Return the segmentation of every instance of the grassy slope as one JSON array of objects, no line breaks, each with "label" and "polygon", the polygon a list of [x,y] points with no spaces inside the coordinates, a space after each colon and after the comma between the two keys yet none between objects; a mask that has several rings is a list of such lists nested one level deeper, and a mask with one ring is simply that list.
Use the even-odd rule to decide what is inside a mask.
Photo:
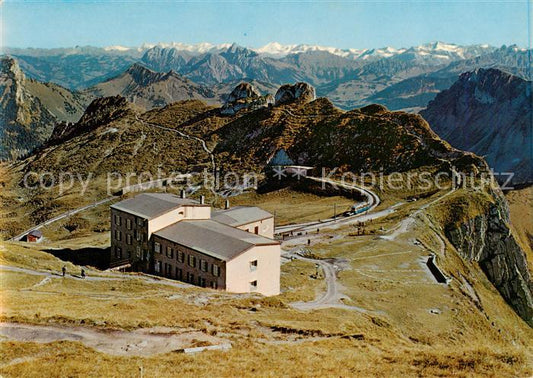
[{"label": "grassy slope", "polygon": [[[2,319],[25,322],[84,324],[105,327],[133,328],[157,325],[187,325],[229,338],[235,346],[230,352],[209,352],[194,356],[170,354],[134,360],[103,355],[73,342],[54,342],[40,349],[32,343],[5,342],[1,344],[5,363],[13,362],[14,357],[29,357],[19,363],[0,367],[0,372],[7,376],[41,373],[112,375],[136,375],[141,364],[147,374],[212,374],[214,368],[222,375],[251,375],[266,366],[275,375],[454,375],[531,375],[531,350],[526,346],[533,333],[505,303],[479,270],[462,262],[447,244],[445,270],[456,275],[450,288],[434,285],[419,263],[429,252],[412,244],[414,238],[422,239],[430,250],[439,251],[439,239],[430,229],[436,227],[421,217],[410,232],[395,241],[380,240],[376,235],[393,229],[400,220],[440,194],[425,193],[429,196],[405,205],[389,217],[366,226],[367,235],[357,237],[352,226],[322,234],[321,239],[313,240],[312,250],[317,256],[341,259],[339,278],[347,303],[378,312],[370,315],[336,308],[301,313],[288,307],[288,302],[311,299],[324,288],[324,281],[310,279],[314,265],[291,261],[282,266],[283,294],[276,298],[234,297],[199,289],[181,289],[129,280],[117,283],[59,280],[34,288],[35,277],[20,273],[2,273]],[[102,173],[111,166],[121,169],[144,168],[183,162],[188,154],[175,148],[191,149],[191,154],[201,154],[196,145],[184,144],[131,120],[107,125],[96,133],[77,137],[63,148],[47,150],[30,164],[31,168],[91,167]],[[104,182],[99,180],[86,196],[80,197],[74,188],[68,196],[24,191],[16,186],[26,162],[10,171],[1,200],[9,204],[1,210],[14,211],[14,220],[29,223],[91,200],[101,194]],[[45,230],[61,240],[57,246],[105,245],[109,241],[94,229],[104,224],[107,212],[98,209],[80,216],[82,227],[73,234],[67,234],[60,224]],[[7,242],[3,247],[1,263],[60,271],[61,262],[38,251],[38,247]],[[231,118],[209,117],[182,126],[187,132],[208,136],[209,145],[214,147]],[[150,112],[143,115],[146,119],[175,125],[174,119],[188,120],[208,110],[191,101],[188,106],[171,106],[164,112]],[[316,211],[318,199],[307,195],[288,196],[285,200]],[[392,204],[418,193],[411,191],[396,192],[380,192],[386,204]],[[250,195],[231,201],[257,201],[268,207],[282,200],[272,196],[263,199]],[[241,164],[255,167],[270,152],[245,150],[254,158]],[[101,145],[109,142],[106,138],[118,138],[111,154],[104,160]],[[290,140],[292,131],[307,129],[299,124],[282,131],[282,141]],[[81,142],[88,142],[92,152],[82,161],[70,150],[86,153]],[[138,160],[124,157],[136,149],[145,148]],[[314,213],[292,212],[287,217],[316,217]],[[218,157],[237,159],[225,150]],[[274,330],[280,326],[293,331],[285,334]],[[364,340],[350,339],[352,334],[363,334]],[[141,135],[146,135],[147,143],[135,143]],[[268,144],[277,137],[274,133],[263,141]],[[115,133],[102,133],[112,126],[119,130]],[[290,342],[295,335],[301,339],[298,343]],[[428,311],[435,308],[442,312],[437,315]],[[462,275],[471,281],[468,285],[461,279]],[[69,272],[80,268],[68,265]],[[89,269],[90,277],[99,273]]]},{"label": "grassy slope", "polygon": [[505,194],[510,207],[511,217],[511,222],[515,232],[519,239],[528,259],[529,269],[533,271],[533,206],[533,186],[528,186],[530,187],[511,191]]},{"label": "grassy slope", "polygon": [[[355,311],[327,309],[301,313],[288,307],[289,302],[311,299],[324,290],[324,281],[310,278],[314,271],[314,264],[297,261],[282,264],[282,295],[272,298],[232,295],[194,288],[184,289],[146,283],[135,278],[122,281],[94,282],[58,278],[43,286],[31,287],[42,279],[22,273],[2,273],[2,316],[4,320],[35,323],[60,323],[128,329],[161,325],[182,327],[187,326],[230,340],[234,348],[228,352],[207,352],[190,356],[171,353],[135,359],[105,355],[74,342],[53,342],[45,345],[17,342],[3,342],[1,373],[5,376],[41,374],[136,375],[141,365],[147,375],[210,375],[216,367],[217,375],[230,376],[236,373],[247,376],[260,372],[278,375],[455,375],[460,376],[529,375],[530,351],[526,346],[533,332],[522,323],[491,287],[482,274],[456,260],[453,265],[474,281],[473,286],[483,305],[483,311],[477,309],[458,280],[448,288],[432,284],[432,279],[420,269],[419,258],[428,252],[407,243],[413,236],[423,239],[430,248],[439,248],[427,225],[419,224],[414,230],[393,242],[377,239],[372,235],[352,236],[353,227],[349,226],[332,232],[333,240],[325,232],[322,239],[313,242],[312,249],[317,256],[340,258],[339,263],[344,269],[338,274],[347,302],[379,313],[365,314]],[[59,272],[63,262],[39,251],[39,246],[9,243],[2,246],[1,263]],[[391,219],[372,222],[366,229],[377,233],[393,228],[397,221],[434,197],[407,204]],[[88,268],[88,276],[107,275]],[[443,311],[437,315],[428,312],[432,307]],[[68,271],[77,272],[79,268],[67,264]],[[363,340],[351,339],[352,334],[363,335]],[[287,333],[278,332],[276,326],[291,330]]]}]

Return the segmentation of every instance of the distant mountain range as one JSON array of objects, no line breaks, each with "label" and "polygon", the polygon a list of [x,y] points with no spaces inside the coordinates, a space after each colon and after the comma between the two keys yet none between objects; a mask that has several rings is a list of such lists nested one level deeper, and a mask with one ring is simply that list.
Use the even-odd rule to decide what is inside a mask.
[{"label": "distant mountain range", "polygon": [[134,64],[139,63],[157,72],[167,73],[171,71],[199,85],[207,86],[211,89],[244,80],[263,82],[265,87],[277,87],[282,84],[304,81],[316,86],[317,95],[329,97],[336,105],[346,109],[379,102],[391,109],[404,109],[421,110],[440,91],[449,87],[461,73],[479,68],[497,67],[526,79],[530,78],[531,57],[528,50],[513,46],[497,48],[487,45],[462,46],[440,42],[436,42],[408,48],[348,49],[308,45],[283,45],[274,43],[255,49],[229,44],[214,45],[207,43],[192,45],[180,43],[146,45],[136,48],[116,46],[103,48],[81,47],[58,49],[15,49],[5,48],[3,52],[17,58],[22,69],[29,77],[45,82],[53,82],[73,90],[81,90],[91,87],[122,74]]},{"label": "distant mountain range", "polygon": [[[167,106],[177,101],[196,99],[211,105],[224,105],[231,90],[243,81],[251,84],[264,99],[273,94],[285,83],[306,82],[314,86],[318,97],[326,97],[339,107],[347,110],[379,102],[392,110],[421,111],[440,93],[451,87],[453,95],[440,95],[423,114],[439,134],[457,147],[485,155],[492,165],[491,155],[498,156],[501,162],[508,162],[517,135],[515,115],[517,110],[506,105],[511,99],[497,97],[498,106],[479,106],[473,101],[471,109],[452,101],[473,96],[458,90],[472,88],[463,83],[461,74],[487,68],[500,69],[515,77],[511,84],[531,78],[531,51],[514,46],[493,47],[486,45],[461,46],[437,42],[409,48],[390,48],[363,50],[345,49],[306,45],[283,46],[274,42],[256,50],[232,44],[214,45],[209,44],[189,45],[176,43],[167,45],[145,45],[138,48],[128,48],[117,46],[104,48],[78,47],[67,49],[4,49],[15,58],[3,57],[0,75],[1,96],[0,159],[6,159],[24,155],[48,139],[55,124],[62,122],[77,122],[89,102],[100,97],[121,96],[144,110]],[[460,126],[465,133],[471,128],[481,134],[477,121],[483,116],[471,116],[477,112],[499,116],[495,129],[487,129],[483,149],[474,137],[461,140],[454,139],[458,134],[449,130]],[[500,80],[483,81],[485,92],[500,90]],[[496,142],[503,137],[512,139],[510,144]],[[498,127],[513,130],[504,135]],[[504,165],[505,169],[520,169],[514,166]],[[532,180],[526,175],[518,179]],[[523,122],[528,119],[526,115],[521,115]]]},{"label": "distant mountain range", "polygon": [[[496,173],[514,172],[513,183],[533,182],[533,162],[532,129],[533,113],[532,82],[497,69],[478,69],[474,71],[462,74],[457,82],[448,89],[440,93],[436,97],[421,114],[426,119],[437,134],[458,149],[471,151],[485,158]],[[507,175],[497,175],[496,177],[503,181],[507,179]]]}]

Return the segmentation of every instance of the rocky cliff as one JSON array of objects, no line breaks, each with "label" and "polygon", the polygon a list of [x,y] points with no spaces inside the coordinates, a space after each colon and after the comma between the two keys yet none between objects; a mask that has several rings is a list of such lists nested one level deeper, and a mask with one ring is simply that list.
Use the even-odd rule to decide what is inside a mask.
[{"label": "rocky cliff", "polygon": [[235,115],[240,109],[257,108],[267,106],[273,103],[273,99],[271,95],[263,96],[254,86],[249,83],[239,83],[227,97],[227,100],[221,109],[221,113],[227,115]]},{"label": "rocky cliff", "polygon": [[14,159],[27,154],[47,140],[51,133],[57,121],[71,121],[78,120],[82,113],[86,102],[85,97],[54,84],[43,83],[27,78],[20,68],[16,60],[9,57],[3,57],[0,61],[0,159]]},{"label": "rocky cliff", "polygon": [[[459,79],[451,88],[440,93],[421,114],[429,123],[434,131],[453,146],[460,149],[470,151],[484,157],[496,173],[509,172],[514,173],[513,182],[518,183],[533,182],[532,162],[532,127],[533,107],[531,89],[531,82],[497,69],[479,69],[461,75]],[[508,177],[503,174],[496,177],[502,182]]]},{"label": "rocky cliff", "polygon": [[316,97],[315,92],[315,88],[308,84],[303,82],[299,82],[293,85],[285,84],[279,88],[275,95],[275,105],[285,104],[297,101],[303,103],[312,102]]},{"label": "rocky cliff", "polygon": [[509,211],[508,204],[498,188],[490,194],[494,202],[489,203],[484,211],[472,217],[467,217],[459,222],[453,222],[446,224],[444,229],[447,238],[455,247],[463,259],[476,262],[509,305],[533,328],[533,298],[532,294],[533,284],[528,270],[526,257],[511,231],[509,224]]}]

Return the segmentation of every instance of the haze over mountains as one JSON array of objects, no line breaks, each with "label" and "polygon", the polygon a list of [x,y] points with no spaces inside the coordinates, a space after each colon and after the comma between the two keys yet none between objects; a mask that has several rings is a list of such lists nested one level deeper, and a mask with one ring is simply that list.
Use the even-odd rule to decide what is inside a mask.
[{"label": "haze over mountains", "polygon": [[[119,95],[145,110],[166,106],[177,101],[196,99],[210,105],[223,106],[233,88],[243,81],[252,84],[264,101],[286,83],[305,82],[313,86],[317,97],[326,97],[342,109],[351,109],[376,103],[384,105],[391,110],[399,109],[417,112],[423,109],[441,92],[451,87],[463,73],[485,68],[495,68],[516,76],[508,85],[531,77],[531,51],[513,45],[497,48],[487,45],[464,46],[435,42],[409,48],[345,49],[308,45],[282,45],[274,43],[255,49],[229,44],[214,45],[210,44],[187,45],[182,43],[147,45],[136,48],[116,46],[103,48],[81,47],[58,49],[5,49],[14,59],[4,58],[1,76],[4,87],[2,102],[2,159],[20,156],[39,146],[52,135],[53,124],[62,121],[75,122],[92,99]],[[475,97],[464,83],[454,85],[453,93],[443,104],[444,94],[424,114],[438,133],[455,146],[487,156],[490,163],[493,155],[500,161],[498,167],[523,171],[528,162],[511,151],[528,120],[527,109],[521,113],[523,107],[507,106],[514,98],[497,98],[497,105],[471,103],[472,110],[451,100]],[[488,80],[483,85],[496,87],[479,89],[489,93],[500,90],[498,80]],[[486,129],[483,125],[486,115],[496,114],[499,121]],[[457,127],[462,127],[461,135],[470,135],[466,140],[455,140]],[[516,179],[530,181],[532,175],[520,173]],[[240,106],[233,105],[226,110],[232,112]],[[19,93],[25,93],[26,101],[21,101]],[[503,94],[516,93],[518,88]],[[479,134],[484,138],[482,149]],[[519,85],[526,91],[528,85]]]},{"label": "haze over mountains", "polygon": [[172,71],[198,84],[212,86],[242,80],[256,80],[275,87],[287,83],[304,81],[316,86],[317,95],[330,98],[336,105],[346,109],[369,104],[378,100],[391,109],[422,108],[441,90],[448,88],[461,73],[479,68],[497,67],[525,78],[529,77],[530,58],[527,50],[514,46],[497,48],[487,45],[462,46],[440,42],[436,42],[408,48],[350,49],[305,45],[292,45],[286,46],[274,43],[255,49],[229,44],[214,45],[206,43],[194,45],[180,43],[149,45],[133,48],[116,46],[104,48],[82,47],[59,49],[4,49],[5,53],[15,57],[23,70],[28,76],[46,82],[53,82],[69,88],[78,90],[87,88],[123,73],[137,61],[157,72]]}]

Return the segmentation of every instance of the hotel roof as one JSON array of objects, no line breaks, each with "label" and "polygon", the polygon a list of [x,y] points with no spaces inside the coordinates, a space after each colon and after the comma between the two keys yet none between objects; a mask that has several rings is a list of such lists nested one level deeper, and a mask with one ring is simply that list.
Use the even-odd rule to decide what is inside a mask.
[{"label": "hotel roof", "polygon": [[233,227],[237,227],[246,224],[266,219],[273,217],[273,215],[268,212],[257,207],[236,206],[232,208],[225,210],[216,211],[212,213],[212,219],[218,222],[226,224]]},{"label": "hotel roof", "polygon": [[121,201],[112,205],[111,208],[127,212],[134,215],[147,219],[152,219],[182,206],[208,206],[199,204],[198,202],[191,199],[184,199],[174,194],[162,193],[143,193],[132,198]]},{"label": "hotel roof", "polygon": [[278,245],[279,243],[273,240],[229,226],[213,220],[182,220],[154,233],[157,236],[174,242],[197,251],[220,259],[225,261],[229,261],[243,252],[254,246],[271,245]]}]

